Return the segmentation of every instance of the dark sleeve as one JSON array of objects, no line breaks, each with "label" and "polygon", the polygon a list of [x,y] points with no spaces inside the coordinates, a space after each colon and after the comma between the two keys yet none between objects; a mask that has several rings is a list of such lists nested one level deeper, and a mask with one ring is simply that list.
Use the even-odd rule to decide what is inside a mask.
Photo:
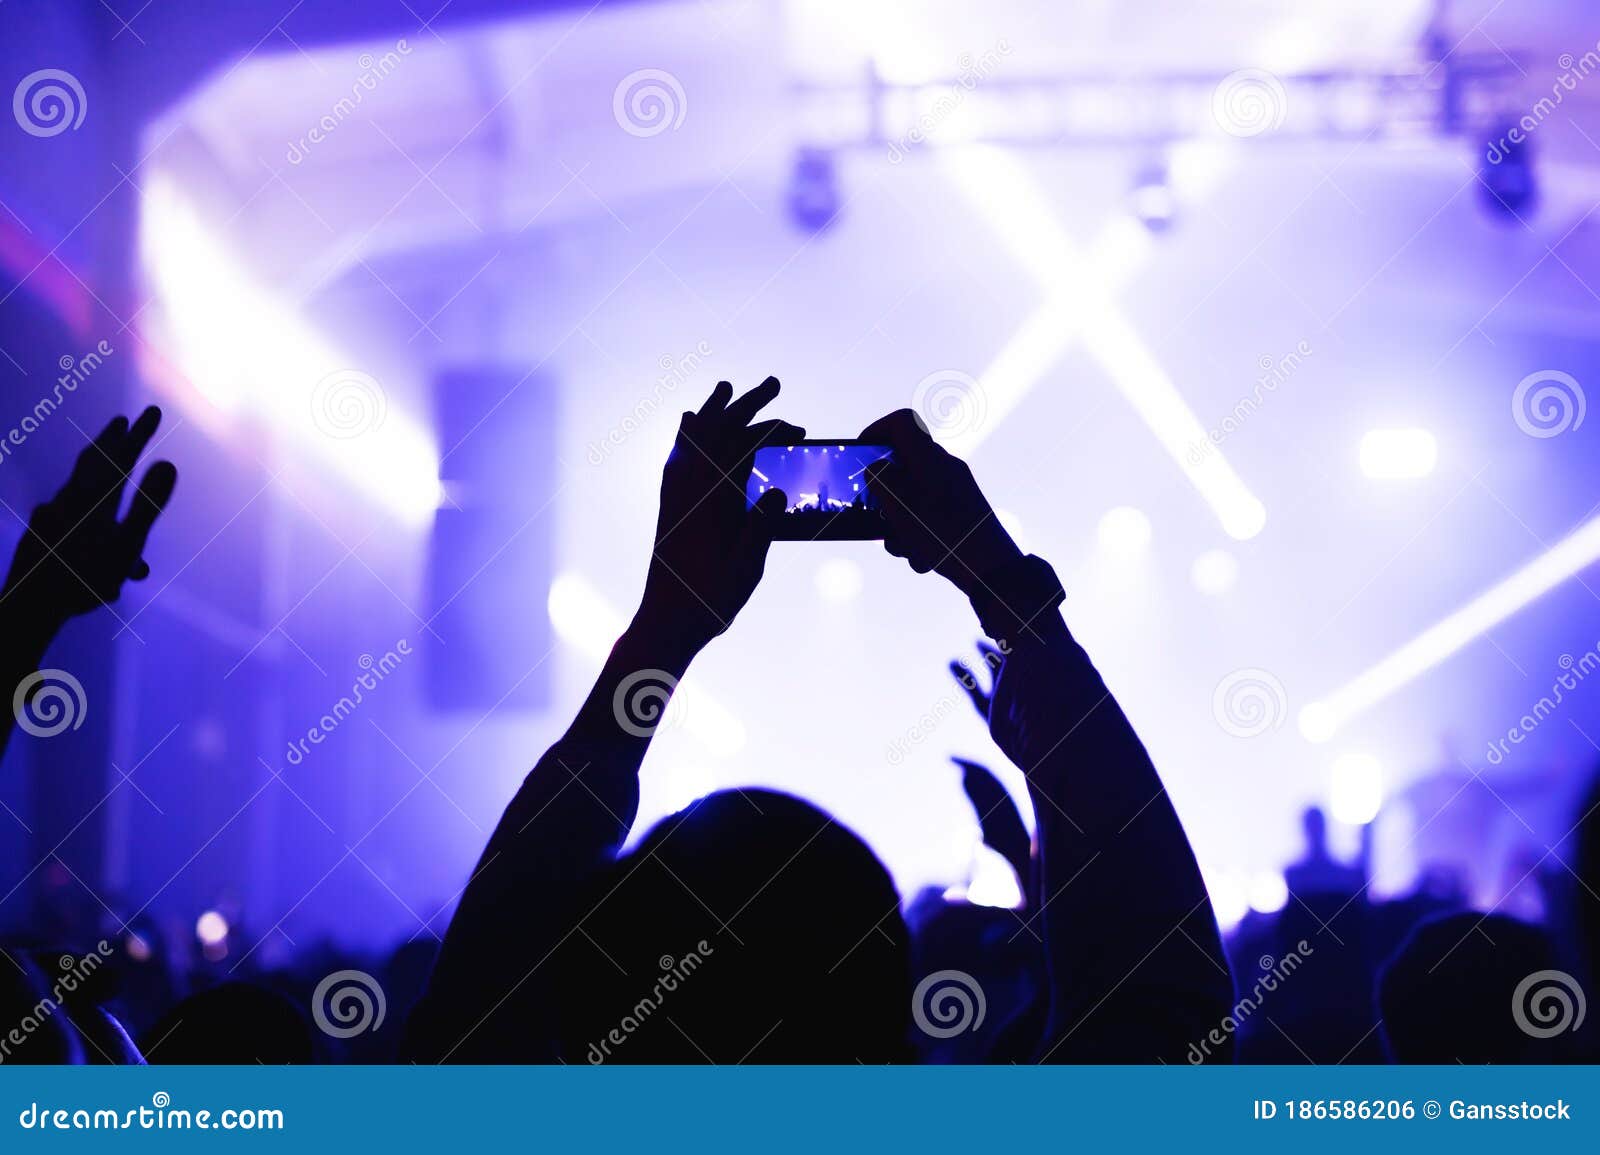
[{"label": "dark sleeve", "polygon": [[[1055,1062],[1183,1062],[1230,1010],[1234,992],[1209,898],[1182,827],[1146,750],[1085,653],[1070,636],[1059,614],[1053,611],[1009,647],[991,707],[991,732],[1003,751],[1026,774],[1038,824],[1043,883],[1040,912],[1047,960],[1051,1011],[1038,1059]],[[1211,1056],[1230,1057],[1228,1047],[1211,1044]]]},{"label": "dark sleeve", "polygon": [[604,735],[586,736],[570,732],[541,758],[506,810],[462,894],[424,998],[410,1018],[404,1057],[417,1062],[554,1062],[558,1057],[554,952],[577,928],[595,877],[613,861],[632,824],[638,805],[637,763],[628,748]]}]

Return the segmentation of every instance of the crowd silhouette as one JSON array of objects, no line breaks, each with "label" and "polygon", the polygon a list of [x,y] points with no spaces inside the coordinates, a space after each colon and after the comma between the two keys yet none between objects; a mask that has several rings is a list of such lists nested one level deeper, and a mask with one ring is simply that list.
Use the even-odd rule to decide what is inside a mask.
[{"label": "crowd silhouette", "polygon": [[[892,452],[868,471],[885,549],[968,599],[980,640],[977,662],[952,661],[951,672],[1026,787],[1026,808],[983,761],[956,757],[983,841],[1015,875],[1020,906],[989,907],[937,889],[903,899],[870,845],[834,817],[798,796],[757,789],[717,791],[662,821],[624,852],[639,811],[639,775],[667,696],[698,655],[731,629],[759,583],[787,498],[776,488],[747,503],[745,485],[757,447],[801,440],[805,430],[761,414],[780,394],[774,378],[741,395],[725,382],[682,420],[662,477],[659,515],[640,603],[567,731],[539,759],[509,804],[464,887],[442,946],[412,941],[379,962],[308,946],[287,971],[245,967],[233,978],[184,957],[148,918],[120,928],[108,944],[93,927],[6,944],[0,975],[0,1063],[304,1063],[313,1061],[727,1063],[1047,1062],[1059,1063],[1348,1062],[1497,1063],[1595,1061],[1596,1034],[1581,1012],[1600,944],[1600,787],[1582,804],[1562,853],[1572,884],[1548,895],[1544,926],[1470,908],[1446,887],[1383,902],[1372,899],[1367,851],[1350,864],[1331,854],[1322,812],[1304,815],[1305,856],[1284,873],[1291,897],[1277,914],[1249,916],[1225,942],[1184,827],[1140,738],[1067,626],[1055,571],[1011,540],[967,465],[938,444],[910,410],[888,414],[860,434]],[[156,461],[126,493],[162,416],[153,406],[131,422],[118,416],[81,452],[67,482],[31,516],[0,595],[6,687],[24,707],[52,640],[69,619],[115,601],[124,583],[148,577],[144,544],[175,493],[177,469]],[[360,1035],[330,1030],[309,1011],[317,985],[357,966],[375,977],[388,1017]],[[633,709],[641,677],[658,689],[653,710]]]}]

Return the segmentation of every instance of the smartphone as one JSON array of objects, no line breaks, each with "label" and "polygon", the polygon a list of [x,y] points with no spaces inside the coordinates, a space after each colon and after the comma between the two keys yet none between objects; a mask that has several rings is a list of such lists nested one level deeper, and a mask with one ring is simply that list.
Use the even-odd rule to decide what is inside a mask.
[{"label": "smartphone", "polygon": [[892,456],[888,446],[852,440],[807,440],[788,445],[765,446],[756,451],[753,469],[747,483],[747,506],[753,506],[768,489],[780,489],[787,497],[787,507],[774,533],[775,540],[875,540],[884,537],[882,517],[866,476],[869,466]]}]

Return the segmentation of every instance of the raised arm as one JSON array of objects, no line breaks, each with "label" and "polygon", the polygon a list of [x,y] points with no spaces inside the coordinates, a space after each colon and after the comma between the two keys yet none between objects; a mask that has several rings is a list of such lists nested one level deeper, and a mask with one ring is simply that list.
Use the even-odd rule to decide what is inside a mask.
[{"label": "raised arm", "polygon": [[540,759],[503,815],[461,897],[423,1002],[409,1024],[407,1051],[419,1062],[554,1061],[559,1045],[550,958],[564,940],[581,929],[585,899],[595,879],[614,859],[638,813],[638,770],[677,684],[698,652],[729,625],[759,583],[770,542],[767,512],[786,508],[783,493],[769,490],[755,510],[746,509],[744,484],[756,446],[771,440],[798,440],[805,432],[784,422],[753,419],[780,391],[773,378],[735,400],[731,385],[721,382],[699,412],[685,413],[663,477],[654,548],[639,609],[613,649],[568,731]]},{"label": "raised arm", "polygon": [[1229,1011],[1233,989],[1208,897],[1185,834],[1145,749],[1083,650],[1074,642],[1060,613],[1061,589],[1048,565],[1021,552],[994,516],[967,466],[936,444],[908,410],[878,421],[861,436],[891,445],[895,458],[872,476],[890,525],[885,547],[919,572],[938,571],[969,597],[984,629],[1005,656],[990,708],[990,731],[1003,752],[1025,773],[1037,822],[1041,895],[1031,923],[1044,939],[1049,971],[1050,1009],[1038,1059],[1061,1062],[1177,1062]]},{"label": "raised arm", "polygon": [[13,557],[0,598],[0,688],[6,696],[6,715],[0,723],[0,755],[19,717],[30,717],[46,728],[58,721],[62,706],[49,686],[35,678],[51,642],[68,619],[118,600],[124,581],[145,579],[151,571],[142,556],[152,526],[174,491],[177,474],[170,462],[159,461],[150,466],[138,484],[126,515],[120,513],[129,478],[160,422],[160,410],[151,405],[131,424],[124,416],[113,419],[79,455],[71,475],[51,500],[35,508]]}]

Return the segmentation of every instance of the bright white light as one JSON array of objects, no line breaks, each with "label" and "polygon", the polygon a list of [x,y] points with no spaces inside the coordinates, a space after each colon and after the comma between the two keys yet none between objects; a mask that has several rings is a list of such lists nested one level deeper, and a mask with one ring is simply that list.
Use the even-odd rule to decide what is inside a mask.
[{"label": "bright white light", "polygon": [[1234,586],[1238,572],[1238,561],[1226,550],[1214,549],[1203,553],[1196,558],[1191,568],[1191,578],[1197,590],[1210,596],[1219,596],[1228,592]]},{"label": "bright white light", "polygon": [[709,770],[699,766],[676,766],[667,775],[667,803],[672,812],[684,810],[716,789],[716,782]]},{"label": "bright white light", "polygon": [[1109,554],[1118,557],[1130,557],[1142,552],[1150,545],[1152,530],[1149,519],[1141,510],[1130,506],[1120,506],[1110,510],[1100,518],[1097,533],[1100,548]]},{"label": "bright white light", "polygon": [[1340,756],[1333,764],[1330,798],[1330,811],[1335,820],[1355,826],[1365,825],[1376,817],[1383,804],[1383,786],[1381,766],[1375,758],[1366,754],[1353,753]]},{"label": "bright white light", "polygon": [[226,940],[230,928],[224,917],[216,911],[207,911],[198,918],[196,925],[196,934],[201,943],[207,946],[217,946]]},{"label": "bright white light", "polygon": [[1229,872],[1213,878],[1206,879],[1214,913],[1220,928],[1225,933],[1234,929],[1250,911],[1248,891],[1243,881],[1235,872]]},{"label": "bright white light", "polygon": [[[578,573],[561,573],[553,580],[547,599],[547,612],[558,637],[596,665],[604,662],[627,623],[624,617]],[[705,691],[685,680],[677,685],[658,729],[667,730],[680,726],[713,753],[724,758],[740,752],[748,736],[741,721]]]},{"label": "bright white light", "polygon": [[1433,433],[1422,429],[1380,429],[1368,432],[1362,439],[1359,453],[1361,468],[1368,477],[1379,479],[1406,479],[1423,477],[1433,472],[1437,459],[1437,445]]},{"label": "bright white light", "polygon": [[1298,719],[1301,732],[1310,741],[1325,741],[1352,719],[1456,653],[1466,645],[1600,558],[1600,517],[1596,517],[1521,568],[1332,693],[1303,709]]},{"label": "bright white light", "polygon": [[1275,871],[1264,871],[1252,877],[1249,888],[1249,907],[1262,914],[1270,914],[1282,910],[1288,901],[1289,893],[1283,873]]},{"label": "bright white light", "polygon": [[142,194],[141,257],[162,306],[170,348],[165,350],[201,396],[223,413],[265,421],[295,450],[305,451],[408,524],[425,525],[439,504],[438,451],[426,428],[391,404],[376,379],[353,370],[354,359],[336,349],[295,310],[259,285],[204,223],[167,176],[152,175]]},{"label": "bright white light", "polygon": [[852,560],[845,558],[832,558],[823,562],[816,571],[814,580],[817,591],[824,600],[831,603],[840,603],[852,600],[860,594],[864,581],[860,566]]},{"label": "bright white light", "polygon": [[973,905],[1014,909],[1022,906],[1023,898],[1015,872],[1005,857],[986,845],[980,845],[974,854],[972,878],[965,890],[965,900]]},{"label": "bright white light", "polygon": [[1009,151],[994,147],[970,146],[938,151],[941,168],[997,234],[1014,259],[1027,268],[1048,294],[1045,304],[1031,315],[981,376],[987,417],[979,426],[957,430],[942,440],[957,455],[968,455],[1039,382],[1074,339],[1078,338],[1212,508],[1229,536],[1244,540],[1257,535],[1265,525],[1266,509],[1237,476],[1215,444],[1197,456],[1192,447],[1209,442],[1207,433],[1169,377],[1113,302],[1117,292],[1142,262],[1148,242],[1137,242],[1126,229],[1116,231],[1098,252],[1117,261],[1110,270],[1083,256],[1060,225],[1054,209],[1025,166]]}]

